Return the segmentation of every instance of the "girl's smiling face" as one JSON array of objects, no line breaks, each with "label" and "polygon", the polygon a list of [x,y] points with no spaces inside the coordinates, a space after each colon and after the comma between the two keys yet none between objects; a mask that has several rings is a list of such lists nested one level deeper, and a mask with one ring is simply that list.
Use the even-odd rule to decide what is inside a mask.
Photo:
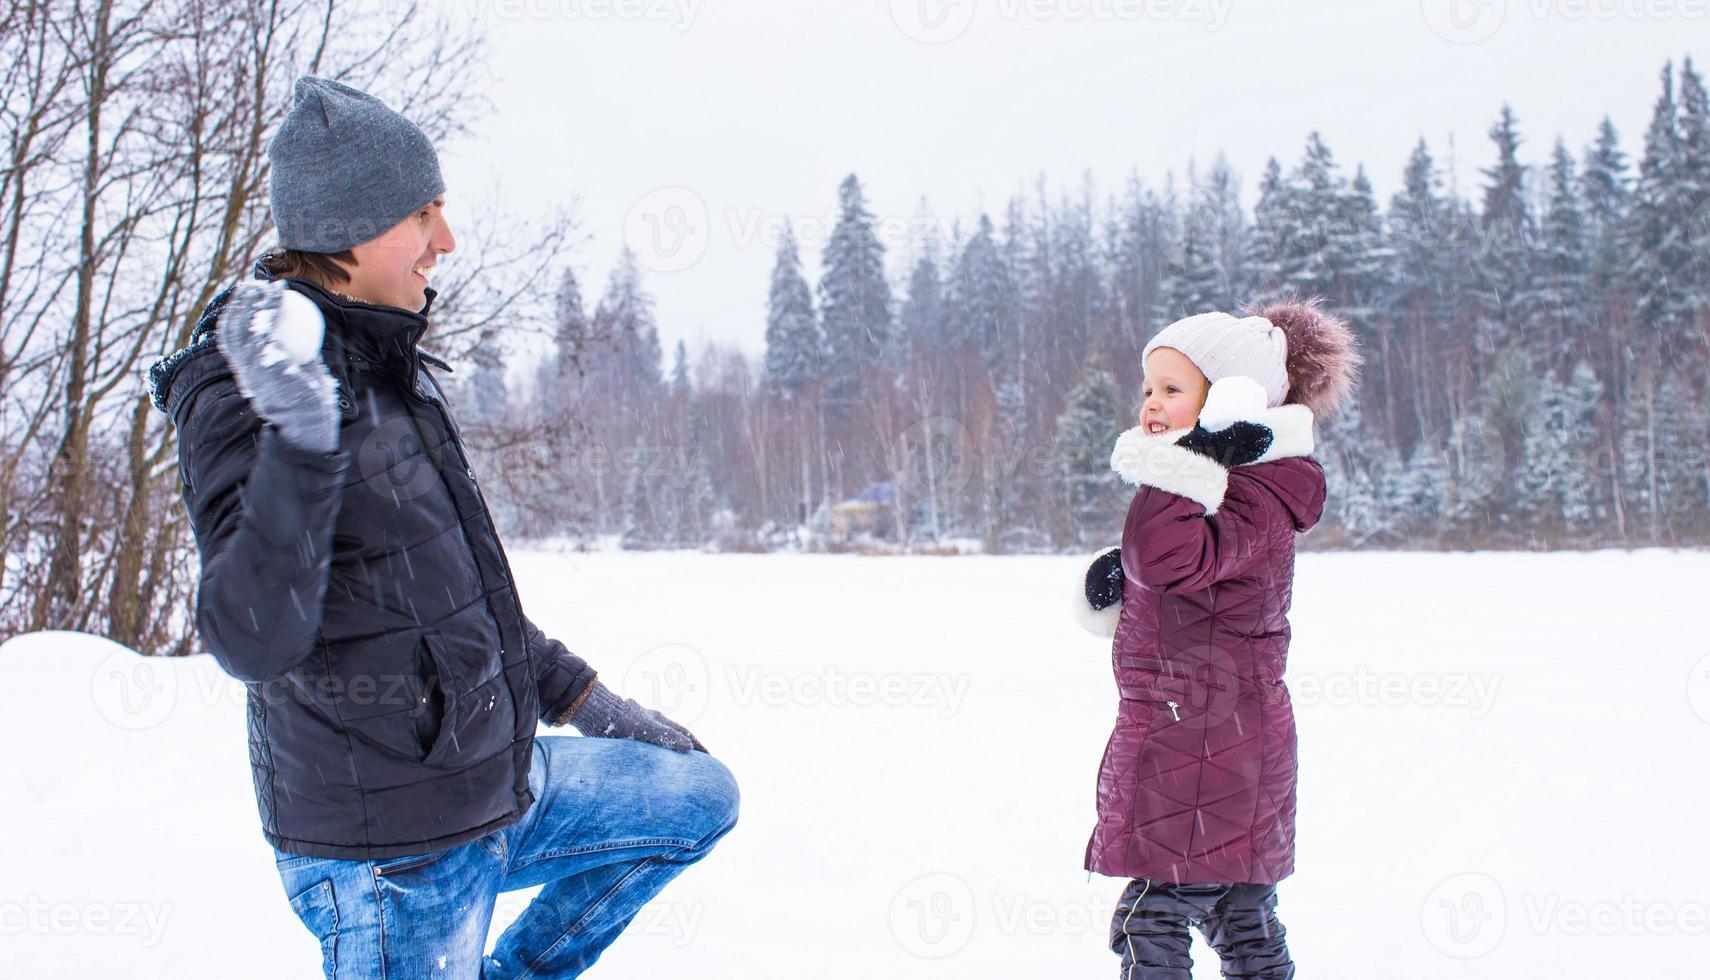
[{"label": "girl's smiling face", "polygon": [[1146,434],[1155,435],[1174,429],[1189,428],[1194,425],[1204,404],[1209,388],[1208,380],[1187,357],[1173,348],[1158,347],[1146,358],[1141,390],[1142,401],[1138,411],[1138,423]]}]

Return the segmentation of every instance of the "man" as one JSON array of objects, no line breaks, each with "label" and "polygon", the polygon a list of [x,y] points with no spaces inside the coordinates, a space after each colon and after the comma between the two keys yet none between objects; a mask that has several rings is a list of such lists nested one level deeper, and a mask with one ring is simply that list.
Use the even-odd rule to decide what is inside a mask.
[{"label": "man", "polygon": [[[530,623],[434,371],[450,368],[418,347],[435,294],[426,276],[455,243],[442,211],[444,186],[433,147],[418,128],[374,98],[334,81],[307,75],[296,82],[294,106],[270,145],[270,202],[281,246],[255,263],[254,280],[219,293],[203,313],[191,344],[151,369],[152,396],[178,427],[183,493],[203,563],[196,612],[200,636],[224,670],[247,683],[249,751],[261,820],[292,908],[321,944],[328,977],[577,977],[671,878],[701,857],[735,824],[739,794],[731,774],[682,727],[609,691],[587,664]],[[542,892],[483,957],[496,894],[539,884]],[[534,737],[537,721],[576,726],[586,737]]]}]

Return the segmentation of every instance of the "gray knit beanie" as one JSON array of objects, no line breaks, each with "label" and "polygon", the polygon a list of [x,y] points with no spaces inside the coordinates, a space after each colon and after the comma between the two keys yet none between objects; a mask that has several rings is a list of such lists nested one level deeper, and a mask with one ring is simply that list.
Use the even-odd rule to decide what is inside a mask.
[{"label": "gray knit beanie", "polygon": [[1289,390],[1286,335],[1268,319],[1258,316],[1237,317],[1224,312],[1207,312],[1183,318],[1164,328],[1144,346],[1142,362],[1158,347],[1174,348],[1188,358],[1211,383],[1232,376],[1246,376],[1257,382],[1265,390],[1269,408],[1281,405]]},{"label": "gray knit beanie", "polygon": [[305,74],[295,82],[295,103],[267,148],[271,163],[270,205],[282,248],[333,254],[374,239],[445,192],[437,156],[428,138],[417,126],[370,95],[330,79]]}]

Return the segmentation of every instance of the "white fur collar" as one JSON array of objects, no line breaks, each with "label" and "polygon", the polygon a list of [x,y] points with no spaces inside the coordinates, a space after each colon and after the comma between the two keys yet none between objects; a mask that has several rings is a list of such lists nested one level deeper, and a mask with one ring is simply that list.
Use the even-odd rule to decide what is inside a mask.
[{"label": "white fur collar", "polygon": [[[1153,435],[1147,435],[1141,427],[1133,427],[1120,435],[1112,452],[1111,464],[1114,471],[1132,486],[1153,486],[1200,502],[1209,514],[1215,513],[1221,503],[1227,484],[1227,471],[1211,458],[1176,445],[1192,428],[1180,428]],[[1306,405],[1290,404],[1267,409],[1251,420],[1267,426],[1273,431],[1273,443],[1260,458],[1245,466],[1287,457],[1310,455],[1314,450],[1313,415]]]},{"label": "white fur collar", "polygon": [[1270,427],[1274,436],[1272,444],[1265,454],[1250,465],[1288,457],[1311,455],[1314,451],[1314,418],[1310,408],[1301,404],[1290,404],[1268,409],[1257,421]]}]

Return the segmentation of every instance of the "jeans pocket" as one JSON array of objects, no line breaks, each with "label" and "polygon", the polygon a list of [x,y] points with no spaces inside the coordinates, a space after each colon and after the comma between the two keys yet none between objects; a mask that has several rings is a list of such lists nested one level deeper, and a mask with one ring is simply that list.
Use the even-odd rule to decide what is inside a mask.
[{"label": "jeans pocket", "polygon": [[379,877],[393,876],[432,864],[446,855],[448,850],[437,851],[399,857],[373,863],[373,873]]},{"label": "jeans pocket", "polygon": [[331,879],[323,879],[289,898],[289,904],[308,930],[319,939],[322,951],[323,969],[326,978],[336,977],[337,965],[338,913]]}]

